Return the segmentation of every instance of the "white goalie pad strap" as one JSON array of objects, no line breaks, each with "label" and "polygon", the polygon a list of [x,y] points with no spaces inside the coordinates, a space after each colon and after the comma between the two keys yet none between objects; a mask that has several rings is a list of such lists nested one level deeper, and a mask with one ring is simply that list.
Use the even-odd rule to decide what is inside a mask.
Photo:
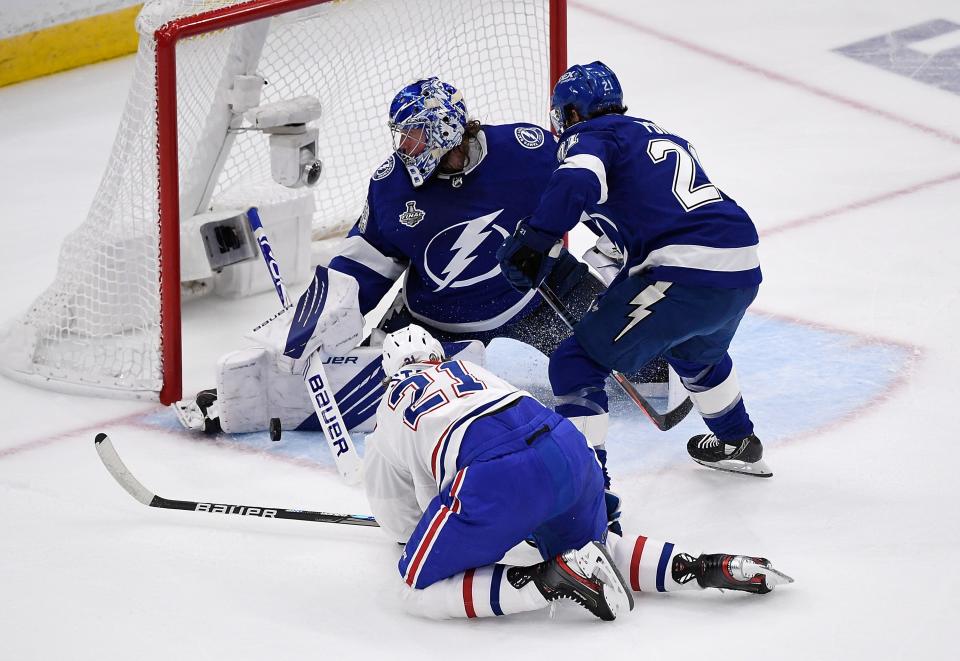
[{"label": "white goalie pad strap", "polygon": [[[302,375],[293,373],[266,348],[256,347],[233,352],[221,357],[217,366],[217,388],[221,427],[226,433],[244,433],[268,430],[270,418],[280,418],[282,429],[295,430],[315,414]],[[324,368],[347,427],[354,432],[370,432],[374,429],[376,408],[382,393],[381,347],[355,347],[343,355],[324,357]],[[483,365],[485,356],[485,346],[477,340],[466,343],[449,357],[464,360]]]},{"label": "white goalie pad strap", "polygon": [[731,368],[731,372],[723,382],[711,388],[698,392],[690,391],[690,397],[699,413],[704,417],[717,417],[729,411],[741,400],[741,393],[735,368]]},{"label": "white goalie pad strap", "polygon": [[347,275],[318,266],[310,285],[300,298],[296,306],[281,311],[249,332],[246,336],[275,353],[297,361],[310,355],[321,348],[326,354],[336,356],[346,353],[361,341],[364,320],[359,308],[358,297],[359,286],[355,279]]},{"label": "white goalie pad strap", "polygon": [[609,413],[604,413],[599,415],[583,416],[578,416],[567,418],[586,438],[588,445],[595,448],[604,445],[609,427]]}]

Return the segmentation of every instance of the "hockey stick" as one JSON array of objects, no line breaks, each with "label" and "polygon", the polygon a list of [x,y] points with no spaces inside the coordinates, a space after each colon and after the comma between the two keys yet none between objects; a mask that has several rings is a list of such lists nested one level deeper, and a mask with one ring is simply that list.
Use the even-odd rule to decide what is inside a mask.
[{"label": "hockey stick", "polygon": [[105,433],[98,433],[94,440],[96,450],[105,467],[115,480],[136,500],[147,506],[166,509],[186,510],[209,513],[258,517],[262,518],[283,519],[362,526],[380,527],[372,516],[349,514],[338,514],[298,509],[292,509],[167,499],[153,493],[137,480],[122,461],[110,439]]},{"label": "hockey stick", "polygon": [[[673,409],[662,414],[657,411],[648,401],[639,394],[633,384],[622,374],[616,370],[612,370],[611,375],[618,385],[643,412],[657,428],[663,431],[669,430],[683,420],[694,405],[689,397],[685,398],[683,402]],[[573,331],[573,324],[571,316],[565,305],[549,287],[545,282],[536,288],[539,293],[566,325]]]},{"label": "hockey stick", "polygon": [[[304,375],[304,380],[310,399],[322,428],[324,436],[333,455],[338,471],[348,484],[358,484],[362,478],[362,462],[349,434],[340,410],[329,387],[322,360],[317,359],[316,351],[308,360]],[[248,221],[263,255],[267,267],[282,305],[286,310],[292,306],[283,281],[280,270],[256,208],[252,206],[247,213]],[[322,306],[326,291],[319,290],[312,304]]]},{"label": "hockey stick", "polygon": [[256,207],[251,207],[247,213],[248,222],[261,252],[279,298],[284,309],[292,306],[283,281],[278,262],[274,259],[272,248],[264,229]]}]

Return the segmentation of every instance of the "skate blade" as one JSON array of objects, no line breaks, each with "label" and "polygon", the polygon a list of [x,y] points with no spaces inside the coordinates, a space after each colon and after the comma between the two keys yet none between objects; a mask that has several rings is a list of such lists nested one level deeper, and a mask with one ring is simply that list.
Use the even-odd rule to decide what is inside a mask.
[{"label": "skate blade", "polygon": [[779,585],[783,585],[793,583],[794,579],[782,572],[771,567],[761,567],[760,571],[765,577],[765,581],[768,588],[772,589]]},{"label": "skate blade", "polygon": [[745,579],[748,580],[758,575],[764,576],[764,581],[767,587],[771,590],[777,586],[795,582],[793,578],[778,570],[768,564],[761,564],[746,556],[742,569]]},{"label": "skate blade", "polygon": [[602,584],[603,596],[615,618],[633,610],[634,604],[633,595],[604,545],[597,542],[592,542],[596,555],[592,556],[596,561],[588,574]]},{"label": "skate blade", "polygon": [[772,471],[762,459],[751,463],[738,460],[722,460],[715,462],[707,462],[692,458],[696,463],[709,468],[722,471],[767,478],[773,475]]}]

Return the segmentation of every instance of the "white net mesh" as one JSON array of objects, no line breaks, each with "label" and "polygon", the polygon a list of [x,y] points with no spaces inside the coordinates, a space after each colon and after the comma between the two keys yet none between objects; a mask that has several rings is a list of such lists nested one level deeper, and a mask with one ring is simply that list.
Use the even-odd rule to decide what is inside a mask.
[{"label": "white net mesh", "polygon": [[[218,206],[243,206],[300,195],[271,181],[268,138],[256,132],[227,132],[240,121],[230,113],[228,93],[236,74],[257,74],[266,79],[260,104],[309,95],[320,99],[324,115],[311,125],[319,127],[318,154],[324,165],[324,175],[314,192],[317,210],[313,220],[314,237],[345,231],[360,213],[370,173],[388,156],[392,143],[385,123],[390,99],[401,86],[418,78],[436,74],[463,90],[471,117],[487,123],[530,121],[546,126],[549,89],[549,0],[340,0],[179,41],[177,47],[177,113],[181,219]],[[137,23],[141,36],[133,80],[106,173],[85,222],[68,236],[62,247],[56,279],[20,320],[6,326],[0,338],[5,372],[65,389],[96,390],[120,395],[155,396],[170,370],[163,367],[160,352],[163,333],[159,289],[159,224],[154,30],[172,20],[239,3],[221,1],[162,0],[147,3]]]}]

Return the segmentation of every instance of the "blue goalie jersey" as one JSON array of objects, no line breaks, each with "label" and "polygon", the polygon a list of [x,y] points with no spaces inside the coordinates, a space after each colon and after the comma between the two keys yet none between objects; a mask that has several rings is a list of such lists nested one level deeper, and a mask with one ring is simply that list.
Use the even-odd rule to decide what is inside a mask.
[{"label": "blue goalie jersey", "polygon": [[555,167],[556,142],[551,134],[531,124],[484,126],[477,138],[479,149],[470,150],[477,162],[468,163],[462,175],[436,175],[416,189],[394,154],[376,170],[370,182],[365,209],[343,244],[340,254],[331,261],[330,268],[354,277],[360,285],[359,303],[363,314],[375,307],[396,279],[405,273],[403,287],[405,302],[413,317],[448,332],[476,332],[495,329],[535,307],[534,292],[522,294],[514,290],[503,276],[494,254],[505,238],[513,233],[519,221],[533,213]]},{"label": "blue goalie jersey", "polygon": [[541,204],[530,223],[533,227],[559,236],[574,227],[584,212],[591,218],[588,222],[612,240],[626,258],[618,279],[641,272],[650,279],[702,286],[730,288],[755,286],[761,282],[757,230],[746,212],[731,198],[710,182],[690,143],[645,119],[613,114],[581,122],[564,132],[558,151],[559,166],[547,187]]}]

